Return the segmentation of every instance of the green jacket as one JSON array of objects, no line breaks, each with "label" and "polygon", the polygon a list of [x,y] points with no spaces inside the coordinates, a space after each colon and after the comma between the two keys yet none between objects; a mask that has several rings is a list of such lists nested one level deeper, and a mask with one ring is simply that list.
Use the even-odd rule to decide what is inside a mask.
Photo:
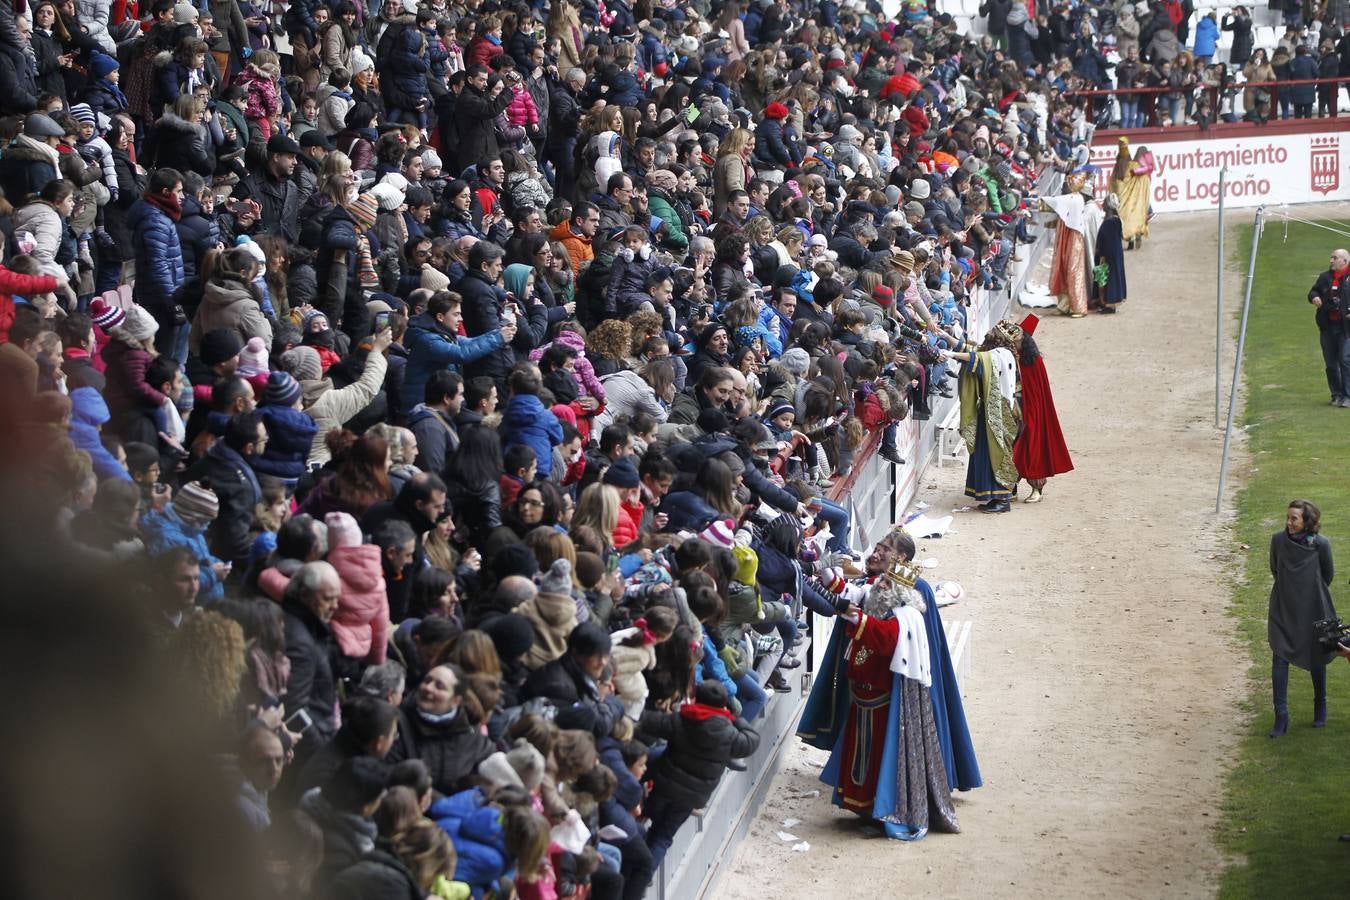
[{"label": "green jacket", "polygon": [[682,253],[687,251],[689,241],[678,216],[671,203],[657,191],[649,189],[648,204],[650,213],[663,221],[667,227],[668,232],[666,237],[660,242],[663,247]]}]

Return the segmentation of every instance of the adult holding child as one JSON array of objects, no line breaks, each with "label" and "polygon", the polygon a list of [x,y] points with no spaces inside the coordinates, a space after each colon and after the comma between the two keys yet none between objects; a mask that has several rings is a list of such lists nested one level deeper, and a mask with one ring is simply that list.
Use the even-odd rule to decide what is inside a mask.
[{"label": "adult holding child", "polygon": [[1308,500],[1292,500],[1287,509],[1285,528],[1271,537],[1270,566],[1274,581],[1270,596],[1268,618],[1268,640],[1273,653],[1272,682],[1275,723],[1269,735],[1272,739],[1284,736],[1288,726],[1287,690],[1289,666],[1293,665],[1311,672],[1314,694],[1314,728],[1324,727],[1327,720],[1326,689],[1326,665],[1334,655],[1321,650],[1313,626],[1316,621],[1337,618],[1328,588],[1335,574],[1330,541],[1320,533],[1320,510]]}]

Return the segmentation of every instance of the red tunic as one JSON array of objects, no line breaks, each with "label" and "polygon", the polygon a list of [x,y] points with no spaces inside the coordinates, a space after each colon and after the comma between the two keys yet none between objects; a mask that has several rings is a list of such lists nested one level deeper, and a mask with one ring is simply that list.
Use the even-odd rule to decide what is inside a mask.
[{"label": "red tunic", "polygon": [[868,815],[873,805],[885,737],[892,683],[890,663],[898,641],[899,622],[896,618],[877,619],[864,614],[857,625],[844,625],[850,640],[845,656],[850,693],[850,704],[844,727],[838,786],[843,807]]},{"label": "red tunic", "polygon": [[1013,452],[1014,463],[1021,477],[1028,480],[1041,479],[1072,471],[1073,464],[1062,433],[1046,371],[1041,356],[1037,355],[1033,362],[1021,365],[1023,428],[1014,445]]}]

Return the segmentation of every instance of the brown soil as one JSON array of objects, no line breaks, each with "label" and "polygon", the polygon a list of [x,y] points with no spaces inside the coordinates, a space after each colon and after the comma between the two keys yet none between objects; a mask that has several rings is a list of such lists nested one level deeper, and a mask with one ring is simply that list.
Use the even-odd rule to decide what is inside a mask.
[{"label": "brown soil", "polygon": [[[1151,240],[1126,256],[1131,297],[1118,315],[1071,320],[1048,311],[1037,333],[1076,470],[1051,480],[1041,505],[1015,504],[1008,515],[959,514],[948,537],[921,542],[919,557],[936,557],[941,565],[928,580],[959,580],[968,597],[943,611],[944,619],[974,622],[972,669],[964,701],[986,786],[955,798],[963,834],[932,834],[916,844],[890,842],[833,805],[817,776],[827,754],[797,744],[788,752],[766,803],[734,861],[710,894],[721,900],[819,896],[882,897],[918,890],[931,897],[1212,897],[1224,861],[1213,839],[1225,763],[1236,743],[1243,668],[1220,651],[1235,630],[1225,613],[1233,561],[1224,527],[1213,513],[1222,435],[1213,422],[1215,215],[1207,213],[1155,219]],[[964,468],[929,469],[919,495],[939,515],[963,505]],[[1230,310],[1240,303],[1239,278],[1229,277],[1225,301]],[[775,835],[784,829],[811,846],[797,853]]]}]

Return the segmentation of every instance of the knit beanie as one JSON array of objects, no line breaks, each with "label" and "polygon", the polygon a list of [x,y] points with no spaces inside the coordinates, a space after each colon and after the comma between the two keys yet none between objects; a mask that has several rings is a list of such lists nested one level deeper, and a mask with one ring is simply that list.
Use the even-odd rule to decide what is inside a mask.
[{"label": "knit beanie", "polygon": [[373,186],[369,191],[369,195],[375,198],[378,203],[379,209],[385,211],[395,211],[405,202],[405,194],[392,185],[384,182]]},{"label": "knit beanie", "polygon": [[121,332],[121,336],[128,338],[133,342],[140,342],[148,340],[154,336],[159,327],[157,321],[142,307],[134,305],[124,311],[124,320],[116,330]]},{"label": "knit beanie", "polygon": [[317,352],[312,347],[304,346],[299,346],[283,353],[280,360],[282,369],[288,372],[301,382],[318,380],[321,376],[322,372],[321,360]]},{"label": "knit beanie", "polygon": [[752,548],[737,544],[732,547],[732,552],[737,564],[735,580],[745,585],[755,585],[757,581],[758,555]]},{"label": "knit beanie", "polygon": [[795,408],[793,404],[784,400],[780,400],[769,408],[766,418],[769,422],[781,415],[788,413],[793,413],[795,417]]},{"label": "knit beanie", "polygon": [[566,558],[561,558],[554,561],[550,567],[540,580],[538,589],[540,594],[549,594],[570,596],[572,588],[571,564]]},{"label": "knit beanie", "polygon": [[504,662],[517,660],[527,652],[533,645],[535,638],[533,627],[529,621],[520,615],[506,614],[488,620],[478,627],[491,639],[500,659]]},{"label": "knit beanie", "polygon": [[514,747],[504,755],[526,790],[532,792],[540,786],[544,775],[545,761],[539,750],[523,738],[518,738]]},{"label": "knit beanie", "polygon": [[199,11],[192,3],[186,2],[179,2],[173,6],[174,20],[176,25],[190,25],[196,23],[199,18]]},{"label": "knit beanie", "polygon": [[80,124],[96,124],[97,120],[94,112],[88,103],[80,103],[70,106],[70,115]]},{"label": "knit beanie", "polygon": [[920,200],[928,199],[931,195],[931,185],[926,179],[920,178],[916,178],[911,182],[910,191],[910,197],[916,200]]},{"label": "knit beanie", "polygon": [[810,356],[806,350],[798,347],[794,347],[785,351],[780,358],[780,363],[786,371],[798,377],[803,377],[807,373],[810,363]]},{"label": "knit beanie", "polygon": [[246,377],[267,373],[269,369],[269,358],[267,345],[261,337],[255,335],[247,341],[239,355],[239,373]]},{"label": "knit beanie", "polygon": [[106,334],[119,325],[125,320],[125,312],[121,307],[109,305],[102,297],[94,297],[91,302],[89,308],[89,313],[94,324]]},{"label": "knit beanie", "polygon": [[638,487],[640,482],[637,470],[631,458],[625,457],[614,462],[605,472],[602,478],[603,483],[622,489],[629,489]]},{"label": "knit beanie", "polygon": [[90,77],[100,80],[121,67],[116,59],[99,51],[93,51],[89,68]]},{"label": "knit beanie", "polygon": [[605,573],[605,563],[599,555],[588,551],[579,551],[577,555],[576,568],[578,582],[586,589],[590,589],[599,583]]},{"label": "knit beanie", "polygon": [[202,482],[188,482],[182,486],[172,500],[172,505],[180,517],[189,524],[204,527],[212,522],[218,514],[219,506],[216,494]]},{"label": "knit beanie", "polygon": [[359,47],[353,47],[351,54],[351,71],[353,76],[374,68],[374,62],[370,55],[365,52]]},{"label": "knit beanie", "polygon": [[873,300],[879,305],[885,307],[893,305],[895,301],[894,291],[889,287],[885,285],[878,285],[873,289],[872,296]]},{"label": "knit beanie", "polygon": [[733,547],[734,539],[734,522],[729,519],[720,519],[714,521],[698,534],[699,538],[716,546],[724,547],[729,549]]},{"label": "knit beanie", "polygon": [[347,206],[349,212],[354,218],[362,231],[367,230],[374,226],[377,219],[379,208],[379,200],[370,193],[362,193]]},{"label": "knit beanie", "polygon": [[218,328],[207,332],[202,336],[198,356],[207,367],[214,367],[238,356],[245,346],[243,341],[233,328]]},{"label": "knit beanie", "polygon": [[276,371],[269,375],[263,401],[265,405],[270,405],[284,407],[292,407],[302,396],[302,388],[296,379],[285,371]]},{"label": "knit beanie", "polygon": [[360,546],[362,542],[362,532],[356,521],[348,512],[329,512],[325,518],[327,529],[327,543],[329,548]]},{"label": "knit beanie", "polygon": [[443,166],[442,160],[434,148],[426,147],[421,154],[421,159],[425,168],[439,168]]},{"label": "knit beanie", "polygon": [[478,766],[478,775],[495,788],[499,789],[504,787],[523,788],[521,780],[503,752],[498,751],[483,759]]}]

